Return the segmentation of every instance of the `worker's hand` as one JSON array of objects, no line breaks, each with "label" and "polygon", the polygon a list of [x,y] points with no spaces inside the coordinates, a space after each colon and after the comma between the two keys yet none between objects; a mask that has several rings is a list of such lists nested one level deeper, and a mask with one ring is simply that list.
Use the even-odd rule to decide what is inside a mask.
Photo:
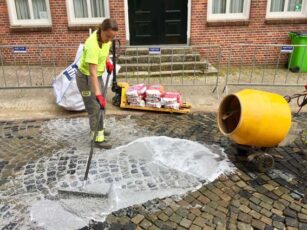
[{"label": "worker's hand", "polygon": [[304,86],[307,91],[307,84],[304,85],[306,86]]},{"label": "worker's hand", "polygon": [[106,68],[108,73],[111,74],[114,68],[114,66],[110,60],[107,60],[106,63]]},{"label": "worker's hand", "polygon": [[100,105],[101,109],[105,109],[106,105],[106,101],[104,97],[101,95],[96,95],[96,99]]}]

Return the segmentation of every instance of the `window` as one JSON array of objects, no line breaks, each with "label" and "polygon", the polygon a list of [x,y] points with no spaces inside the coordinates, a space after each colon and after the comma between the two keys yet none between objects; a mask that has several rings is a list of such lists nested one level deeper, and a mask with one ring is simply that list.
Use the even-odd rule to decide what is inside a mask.
[{"label": "window", "polygon": [[11,26],[21,27],[26,26],[50,26],[51,24],[51,20],[49,4],[49,0],[7,0],[7,4],[8,6],[11,24]]},{"label": "window", "polygon": [[208,21],[230,20],[246,20],[249,18],[250,6],[250,0],[209,0],[208,3]]},{"label": "window", "polygon": [[267,11],[267,18],[303,18],[307,16],[307,0],[268,0]]},{"label": "window", "polygon": [[108,0],[67,0],[67,7],[68,13],[69,25],[95,25],[100,24],[103,20],[105,18],[109,16]]}]

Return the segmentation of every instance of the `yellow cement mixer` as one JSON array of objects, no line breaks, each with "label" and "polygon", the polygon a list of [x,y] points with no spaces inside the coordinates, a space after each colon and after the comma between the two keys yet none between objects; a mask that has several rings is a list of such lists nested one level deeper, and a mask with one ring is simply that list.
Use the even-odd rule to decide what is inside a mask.
[{"label": "yellow cement mixer", "polygon": [[291,110],[287,101],[281,96],[277,94],[268,92],[249,89],[245,89],[234,94],[227,95],[222,101],[219,107],[218,116],[218,124],[220,131],[234,142],[239,153],[244,152],[248,155],[247,159],[256,163],[256,165],[259,171],[267,171],[274,167],[274,158],[266,152],[272,147],[277,147],[280,142],[282,142],[289,132],[291,124]]}]

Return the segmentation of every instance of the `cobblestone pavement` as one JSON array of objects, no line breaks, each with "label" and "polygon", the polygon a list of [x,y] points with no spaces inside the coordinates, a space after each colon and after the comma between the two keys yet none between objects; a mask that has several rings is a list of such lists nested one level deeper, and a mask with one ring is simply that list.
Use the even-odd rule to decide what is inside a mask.
[{"label": "cobblestone pavement", "polygon": [[[295,132],[295,137],[292,142],[285,146],[272,149],[271,153],[276,160],[275,169],[267,173],[258,173],[252,164],[243,161],[238,156],[234,147],[229,140],[220,134],[216,125],[214,114],[196,113],[190,115],[147,114],[140,116],[116,116],[108,118],[108,126],[113,128],[110,140],[114,147],[123,145],[144,136],[166,136],[187,139],[211,146],[214,144],[223,147],[228,156],[238,169],[233,174],[222,176],[218,179],[184,195],[151,200],[142,204],[118,210],[108,215],[105,222],[93,222],[82,229],[218,229],[307,229],[307,222],[306,181],[307,154],[303,131],[307,129],[307,113],[293,119],[300,132]],[[69,183],[61,186],[76,187],[80,183],[87,157],[86,150],[89,144],[89,138],[85,138],[88,127],[86,118],[6,122],[1,122],[0,130],[0,228],[5,229],[42,229],[30,221],[28,205],[33,202],[43,198],[54,200],[58,199],[57,186],[65,177],[69,177]],[[99,177],[110,183],[115,178],[107,173],[99,170],[109,165],[109,170],[117,170],[111,167],[112,162],[98,162],[94,162],[90,171],[92,180]],[[148,183],[148,190],[156,185]],[[142,162],[137,162],[137,167],[141,167]],[[80,147],[76,149],[76,141]],[[126,186],[133,186],[127,182]]]}]

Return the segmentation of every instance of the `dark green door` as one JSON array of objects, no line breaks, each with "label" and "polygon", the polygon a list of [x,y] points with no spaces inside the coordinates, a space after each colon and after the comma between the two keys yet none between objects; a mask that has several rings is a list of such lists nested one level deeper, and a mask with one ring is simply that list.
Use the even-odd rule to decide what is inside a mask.
[{"label": "dark green door", "polygon": [[144,45],[167,44],[187,44],[187,0],[128,0],[129,8],[129,17],[130,39],[130,45]]}]

